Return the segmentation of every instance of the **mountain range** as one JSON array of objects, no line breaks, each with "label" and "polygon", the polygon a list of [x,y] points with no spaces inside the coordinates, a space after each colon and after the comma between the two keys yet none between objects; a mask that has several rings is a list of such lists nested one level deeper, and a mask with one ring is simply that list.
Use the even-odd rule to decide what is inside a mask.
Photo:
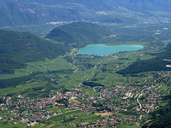
[{"label": "mountain range", "polygon": [[0,0],[0,16],[1,14],[0,22],[0,26],[10,26],[23,25],[40,24],[44,24],[53,22],[66,21],[85,21],[83,20],[97,22],[122,23],[144,23],[148,22],[152,23],[157,22],[167,22],[171,21],[171,14],[169,13],[171,4],[171,0],[61,0],[22,0]]}]

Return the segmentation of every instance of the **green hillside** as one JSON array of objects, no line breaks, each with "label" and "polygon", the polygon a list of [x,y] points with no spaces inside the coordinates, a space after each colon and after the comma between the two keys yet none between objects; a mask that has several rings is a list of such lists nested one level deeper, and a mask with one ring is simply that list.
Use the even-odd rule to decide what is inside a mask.
[{"label": "green hillside", "polygon": [[60,42],[65,42],[65,46],[72,47],[81,47],[87,44],[88,43],[97,42],[101,40],[105,37],[111,33],[106,27],[95,24],[82,22],[77,22],[73,23],[65,25],[58,27],[57,27],[50,32],[47,36],[47,38],[48,38],[59,41]]},{"label": "green hillside", "polygon": [[0,31],[0,74],[9,73],[13,73],[13,69],[18,68],[24,67],[26,62],[30,62],[40,60],[47,58],[53,58],[63,53],[64,52],[59,45],[56,44],[38,37],[33,35],[29,33],[23,32],[25,33],[11,31],[1,30]]},{"label": "green hillside", "polygon": [[155,71],[171,71],[171,68],[170,68],[166,66],[171,64],[170,59],[171,61],[171,44],[170,44],[165,48],[164,52],[162,52],[156,55],[157,56],[153,58],[148,60],[143,60],[137,61],[129,66],[127,68],[120,71],[119,72],[119,73],[124,74],[131,74],[144,72]]}]

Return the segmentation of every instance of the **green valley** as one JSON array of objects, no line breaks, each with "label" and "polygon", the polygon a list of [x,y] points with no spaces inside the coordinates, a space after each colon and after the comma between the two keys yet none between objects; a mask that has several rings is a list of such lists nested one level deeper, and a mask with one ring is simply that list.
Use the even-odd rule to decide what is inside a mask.
[{"label": "green valley", "polygon": [[[170,40],[165,36],[166,32],[170,36],[169,30],[164,30],[165,26],[170,28],[170,24],[165,24],[137,26],[126,26],[106,25],[84,22],[76,22],[55,27],[44,37],[39,37],[30,33],[5,30],[0,30],[0,120],[0,127],[5,128],[24,128],[28,127],[33,128],[95,128],[139,128],[143,127],[148,128],[149,125],[148,120],[157,125],[159,118],[154,114],[166,111],[168,106],[167,101],[170,97],[170,93],[171,75],[170,70],[162,70],[163,57],[167,63],[170,61]],[[144,46],[144,49],[140,49],[131,51],[127,50],[119,52],[115,52],[105,56],[78,54],[79,49],[91,43],[96,44],[101,43],[114,46],[124,44],[124,46],[136,45]],[[164,33],[159,36],[153,35],[158,29]],[[161,114],[161,118],[165,121],[165,114]],[[171,116],[168,113],[167,117]],[[154,65],[155,70],[152,69]],[[167,100],[164,100],[165,96]]]}]

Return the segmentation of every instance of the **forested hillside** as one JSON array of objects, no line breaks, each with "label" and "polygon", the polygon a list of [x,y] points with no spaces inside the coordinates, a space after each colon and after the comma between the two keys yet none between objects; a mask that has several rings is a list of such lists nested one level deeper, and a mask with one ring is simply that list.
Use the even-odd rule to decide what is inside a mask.
[{"label": "forested hillside", "polygon": [[58,41],[58,42],[62,42],[62,44],[65,44],[65,47],[79,47],[84,46],[89,43],[101,41],[107,36],[109,36],[111,33],[110,29],[106,28],[106,27],[95,24],[83,22],[77,22],[73,23],[65,25],[58,27],[57,27],[50,32],[47,36],[47,38]]},{"label": "forested hillside", "polygon": [[53,58],[65,52],[63,50],[59,45],[56,44],[41,38],[35,36],[29,33],[24,33],[16,32],[12,31],[0,30],[0,63],[0,74],[4,73],[8,73],[13,72],[13,69],[22,67],[24,66],[26,62],[41,60],[47,58]]}]

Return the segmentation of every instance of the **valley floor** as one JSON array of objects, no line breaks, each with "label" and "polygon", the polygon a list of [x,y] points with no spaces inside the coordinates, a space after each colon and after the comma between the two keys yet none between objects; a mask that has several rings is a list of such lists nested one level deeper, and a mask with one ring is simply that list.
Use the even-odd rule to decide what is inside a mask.
[{"label": "valley floor", "polygon": [[[122,128],[133,127],[137,128],[140,127],[140,122],[144,120],[149,113],[157,109],[157,108],[161,102],[161,97],[162,91],[167,92],[170,88],[165,85],[161,86],[164,82],[161,73],[153,74],[146,73],[145,76],[140,75],[134,76],[122,76],[116,73],[116,71],[124,67],[128,64],[136,60],[136,57],[142,56],[143,53],[136,52],[128,54],[124,53],[112,56],[104,57],[75,56],[73,60],[70,55],[52,60],[47,60],[28,64],[27,68],[16,70],[14,75],[8,75],[1,77],[2,80],[8,78],[12,79],[29,75],[36,73],[34,77],[30,77],[27,81],[14,87],[12,86],[0,90],[1,94],[0,103],[1,108],[0,115],[0,126],[4,127],[4,128],[13,126],[18,128],[28,126],[35,128],[47,127],[51,128],[60,127],[60,128],[65,127],[83,127],[87,128],[92,127],[115,127]],[[92,85],[84,85],[84,81],[90,81]],[[150,58],[146,54],[143,59]],[[103,86],[97,86],[99,82]],[[169,77],[170,73],[164,77]],[[156,79],[161,80],[161,84]],[[8,121],[9,126],[5,125]]]},{"label": "valley floor", "polygon": [[[0,92],[0,128],[24,128],[28,127],[35,128],[57,128],[55,127],[64,128],[119,128],[139,128],[147,121],[149,121],[149,114],[168,104],[162,99],[170,94],[171,88],[169,85],[171,84],[171,71],[144,72],[135,74],[119,74],[119,71],[126,68],[131,64],[138,61],[151,59],[170,41],[166,39],[161,47],[154,43],[158,43],[158,38],[153,42],[145,42],[150,38],[146,38],[142,41],[137,41],[137,43],[145,46],[145,49],[140,51],[127,53],[128,52],[119,53],[104,57],[80,55],[76,54],[77,49],[70,50],[71,52],[53,59],[48,59],[37,61],[27,63],[25,67],[19,69],[15,69],[14,73],[4,74],[0,74],[0,83],[1,87]],[[118,39],[123,38],[121,39],[129,40],[129,39],[117,36]],[[131,42],[127,41],[128,44],[134,44],[136,42]],[[147,32],[145,28],[142,29]],[[116,41],[110,40],[112,42]]]}]

